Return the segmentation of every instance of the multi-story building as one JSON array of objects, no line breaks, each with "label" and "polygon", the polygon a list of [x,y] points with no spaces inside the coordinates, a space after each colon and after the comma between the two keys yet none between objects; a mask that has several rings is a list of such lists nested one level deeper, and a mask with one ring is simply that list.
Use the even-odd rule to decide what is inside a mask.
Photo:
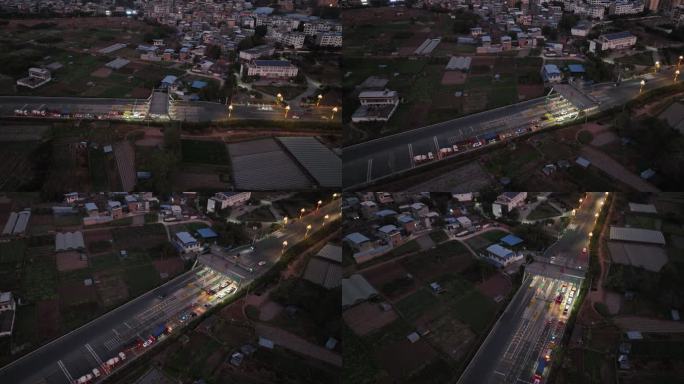
[{"label": "multi-story building", "polygon": [[352,116],[352,122],[358,122],[381,121],[388,121],[396,109],[399,103],[399,97],[397,91],[384,90],[382,91],[362,91],[359,95],[359,99],[361,106],[356,110]]},{"label": "multi-story building", "polygon": [[527,192],[505,192],[498,196],[496,200],[492,205],[492,210],[495,217],[500,217],[503,215],[524,204],[527,197]]},{"label": "multi-story building", "polygon": [[609,15],[621,15],[638,14],[644,11],[644,5],[643,1],[639,0],[632,1],[628,0],[619,0],[610,4],[609,11]]},{"label": "multi-story building", "polygon": [[209,198],[207,202],[207,212],[213,212],[224,209],[228,207],[232,207],[245,204],[249,200],[251,196],[251,192],[220,192]]},{"label": "multi-story building", "polygon": [[622,49],[629,48],[635,45],[637,40],[637,37],[628,31],[619,32],[601,35],[595,40],[590,41],[590,51],[594,52],[597,50],[602,51],[616,49]]},{"label": "multi-story building", "polygon": [[15,301],[11,292],[0,292],[0,337],[6,336],[10,336],[12,333],[15,316],[16,309],[16,305]]},{"label": "multi-story building", "polygon": [[305,38],[305,34],[300,32],[289,32],[282,34],[279,40],[282,45],[286,46],[291,47],[295,49],[299,49],[304,46]]},{"label": "multi-story building", "polygon": [[256,60],[242,65],[246,67],[248,76],[258,76],[268,78],[289,78],[296,77],[298,73],[298,68],[289,62],[284,60]]},{"label": "multi-story building", "polygon": [[240,51],[239,56],[240,59],[246,61],[250,61],[258,59],[263,57],[267,57],[272,56],[275,52],[275,47],[268,45],[261,45],[246,50]]},{"label": "multi-story building", "polygon": [[201,246],[200,242],[193,237],[190,233],[186,232],[178,232],[175,236],[175,242],[181,252],[184,253],[198,252],[201,250]]},{"label": "multi-story building", "polygon": [[343,37],[342,32],[324,32],[316,35],[316,45],[323,47],[342,47],[342,43]]},{"label": "multi-story building", "polygon": [[17,80],[17,85],[25,86],[29,88],[34,89],[41,86],[45,84],[51,80],[51,74],[49,70],[42,68],[38,68],[34,67],[28,69],[28,77]]}]

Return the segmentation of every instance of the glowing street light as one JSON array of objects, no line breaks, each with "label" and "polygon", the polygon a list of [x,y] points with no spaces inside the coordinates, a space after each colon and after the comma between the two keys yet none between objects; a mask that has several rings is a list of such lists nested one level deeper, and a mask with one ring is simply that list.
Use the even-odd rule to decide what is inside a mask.
[{"label": "glowing street light", "polygon": [[283,219],[283,224],[286,226],[288,222],[288,218],[286,215]]},{"label": "glowing street light", "polygon": [[678,69],[675,71],[674,82],[677,82],[677,79],[680,73],[680,70]]},{"label": "glowing street light", "polygon": [[681,65],[682,61],[684,58],[684,56],[680,55],[678,59],[679,59],[677,66],[678,69]]},{"label": "glowing street light", "polygon": [[588,236],[591,237],[593,236],[593,232],[589,232]]},{"label": "glowing street light", "polygon": [[639,93],[642,93],[644,87],[646,83],[646,81],[642,79],[640,83],[640,89]]},{"label": "glowing street light", "polygon": [[276,96],[276,104],[280,103],[282,100],[282,94],[280,93],[279,92]]},{"label": "glowing street light", "polygon": [[323,97],[323,95],[319,94],[317,97],[316,107],[318,107]]},{"label": "glowing street light", "polygon": [[596,219],[597,218],[599,217],[599,213],[597,212],[595,215]]},{"label": "glowing street light", "polygon": [[287,118],[290,108],[290,107],[288,104],[285,108],[285,113],[284,117]]},{"label": "glowing street light", "polygon": [[654,73],[658,71],[660,68],[660,63],[661,62],[657,61],[655,63]]},{"label": "glowing street light", "polygon": [[327,213],[324,217],[323,224],[323,226],[328,219],[329,219],[329,215]]},{"label": "glowing street light", "polygon": [[307,224],[306,231],[304,238],[307,238],[310,230],[311,230],[312,226],[309,224],[308,226]]},{"label": "glowing street light", "polygon": [[583,201],[583,200],[581,197],[579,200],[580,205],[582,203]]},{"label": "glowing street light", "polygon": [[286,241],[283,241],[282,245],[283,245],[281,250],[281,254],[285,252],[284,251],[288,244],[289,243],[285,240]]},{"label": "glowing street light", "polygon": [[332,110],[331,120],[333,120],[336,112],[338,111],[338,108],[337,107],[333,107]]},{"label": "glowing street light", "polygon": [[301,208],[300,210],[300,214],[299,219],[301,219],[305,211],[305,208]]},{"label": "glowing street light", "polygon": [[319,200],[317,203],[316,213],[317,212],[318,212],[319,209],[322,203],[322,200]]},{"label": "glowing street light", "polygon": [[337,193],[333,193],[332,197],[333,199],[337,198],[338,194]]},{"label": "glowing street light", "polygon": [[233,107],[233,106],[231,103],[228,107],[229,112],[228,119],[230,119],[232,113]]}]

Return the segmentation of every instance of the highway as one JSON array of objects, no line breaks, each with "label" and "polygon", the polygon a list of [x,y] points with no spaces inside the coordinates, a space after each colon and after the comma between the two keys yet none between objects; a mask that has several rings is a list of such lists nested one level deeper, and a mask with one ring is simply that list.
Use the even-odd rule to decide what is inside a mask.
[{"label": "highway", "polygon": [[[546,352],[555,346],[565,331],[567,319],[574,309],[574,301],[582,281],[564,276],[552,277],[528,273],[522,285],[477,352],[458,381],[459,384],[506,383],[532,383],[540,360],[546,360]],[[586,268],[588,260],[582,249],[587,247],[590,231],[593,227],[596,213],[602,208],[603,193],[588,193],[579,206],[571,223],[559,240],[545,251],[541,262]],[[540,373],[542,383],[548,376],[549,370],[541,368]],[[553,362],[553,353],[548,358],[548,366]],[[560,302],[556,301],[561,294]]]},{"label": "highway", "polygon": [[[215,295],[208,295],[203,289],[215,288],[224,280],[231,280],[236,285],[243,285],[262,275],[282,255],[282,240],[287,239],[290,245],[294,245],[307,235],[306,225],[312,225],[311,233],[316,231],[323,222],[325,213],[330,215],[328,222],[339,217],[339,199],[320,207],[319,211],[305,216],[300,220],[291,220],[279,236],[268,236],[255,242],[253,251],[249,256],[253,263],[265,260],[266,264],[249,273],[240,269],[238,278],[221,274],[202,266],[180,275],[161,286],[142,295],[75,330],[43,346],[0,369],[0,383],[25,384],[69,384],[121,351],[132,342],[147,339],[152,329],[162,322],[182,326],[180,317],[193,311],[201,313],[206,309],[205,304],[211,306],[222,300]],[[127,350],[130,359],[135,354],[143,353],[150,347]]]},{"label": "highway", "polygon": [[[413,157],[431,152],[436,156],[439,149],[455,144],[479,139],[488,134],[514,130],[518,128],[529,128],[533,121],[538,121],[547,113],[545,97],[490,110],[435,124],[345,147],[343,151],[343,188],[359,187],[426,164],[417,164]],[[586,87],[583,90],[599,103],[599,112],[624,104],[639,94],[641,77],[621,82],[620,86],[614,88],[613,83],[604,83]],[[674,68],[662,68],[657,75],[649,74],[644,76],[647,82],[644,91],[658,88],[673,84]],[[483,147],[468,149],[460,148],[459,153],[482,149]]]},{"label": "highway", "polygon": [[[230,112],[225,104],[202,101],[174,101],[169,108],[170,119],[191,122],[226,121],[231,119],[240,120],[307,121],[330,122],[333,117],[332,107],[328,106],[314,107],[300,111],[296,114],[292,111],[286,115],[284,108],[271,105],[253,103],[234,105]],[[148,99],[94,98],[18,96],[0,96],[0,116],[9,117],[16,117],[15,110],[20,109],[29,111],[29,117],[41,118],[37,116],[31,116],[31,111],[43,106],[47,109],[71,115],[71,118],[88,118],[92,119],[99,115],[107,115],[111,113],[117,113],[121,114],[125,112],[146,114],[148,110]],[[341,114],[337,113],[334,117],[335,121],[339,121]],[[89,114],[94,116],[84,116]]]}]

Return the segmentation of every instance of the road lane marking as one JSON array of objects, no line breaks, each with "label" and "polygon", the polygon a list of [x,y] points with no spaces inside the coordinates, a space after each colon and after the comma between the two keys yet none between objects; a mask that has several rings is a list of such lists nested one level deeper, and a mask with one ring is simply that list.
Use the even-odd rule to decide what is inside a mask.
[{"label": "road lane marking", "polygon": [[61,359],[60,361],[59,359],[58,364],[59,367],[65,375],[71,384],[72,383],[75,381],[72,376],[67,369]]},{"label": "road lane marking", "polygon": [[85,344],[86,349],[91,353],[96,361],[99,365],[100,366],[104,366],[104,363],[95,352],[88,342],[87,344]]},{"label": "road lane marking", "polygon": [[134,328],[130,326],[127,322],[124,322],[122,323],[130,329],[132,329]]},{"label": "road lane marking", "polygon": [[372,166],[373,160],[372,158],[368,160],[367,177],[367,182],[369,182],[371,181],[372,173]]},{"label": "road lane marking", "polygon": [[439,154],[439,147],[440,149],[438,142],[438,140],[436,136],[433,136],[434,146],[435,144],[435,150],[436,154]]},{"label": "road lane marking", "polygon": [[410,144],[409,142],[408,147],[410,160],[411,164],[411,168],[415,168],[414,156],[412,146],[411,142]]}]

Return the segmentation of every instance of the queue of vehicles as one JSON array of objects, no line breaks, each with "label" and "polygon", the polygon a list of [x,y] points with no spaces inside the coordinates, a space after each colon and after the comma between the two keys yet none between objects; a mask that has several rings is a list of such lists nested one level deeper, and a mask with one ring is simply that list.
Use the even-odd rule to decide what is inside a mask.
[{"label": "queue of vehicles", "polygon": [[457,143],[450,146],[440,148],[436,155],[432,152],[428,152],[425,154],[414,155],[413,160],[414,164],[419,164],[429,162],[438,159],[443,159],[468,149],[474,149],[478,148],[501,141],[523,135],[529,132],[535,131],[541,129],[541,124],[539,120],[534,120],[527,126],[519,127],[515,129],[498,133],[494,132],[483,135],[482,138],[478,138]]},{"label": "queue of vehicles", "polygon": [[46,104],[34,105],[25,104],[21,107],[14,110],[14,116],[31,117],[60,118],[67,119],[73,118],[78,119],[101,120],[108,120],[117,119],[128,120],[143,119],[147,117],[147,113],[136,111],[116,111],[114,110],[99,114],[93,113],[77,112],[73,112],[68,109],[58,109],[48,108]]},{"label": "queue of vehicles", "polygon": [[[129,354],[133,353],[133,351],[140,352],[148,348],[168,335],[172,333],[173,329],[179,324],[183,324],[197,317],[202,313],[201,308],[198,304],[194,304],[187,310],[183,310],[177,318],[173,317],[168,321],[159,323],[153,327],[145,340],[137,336],[123,346],[123,350],[107,360],[101,365],[95,368],[73,381],[73,384],[87,384],[92,382],[104,374],[108,374],[113,371],[116,367],[125,361]],[[218,299],[222,299],[236,291],[238,287],[230,280],[226,278],[217,283],[212,283],[202,289],[210,298],[215,295]],[[215,271],[208,271],[204,269],[196,274],[203,277],[215,275]],[[213,306],[209,301],[204,306],[205,309]],[[166,296],[159,295],[162,299]]]}]

